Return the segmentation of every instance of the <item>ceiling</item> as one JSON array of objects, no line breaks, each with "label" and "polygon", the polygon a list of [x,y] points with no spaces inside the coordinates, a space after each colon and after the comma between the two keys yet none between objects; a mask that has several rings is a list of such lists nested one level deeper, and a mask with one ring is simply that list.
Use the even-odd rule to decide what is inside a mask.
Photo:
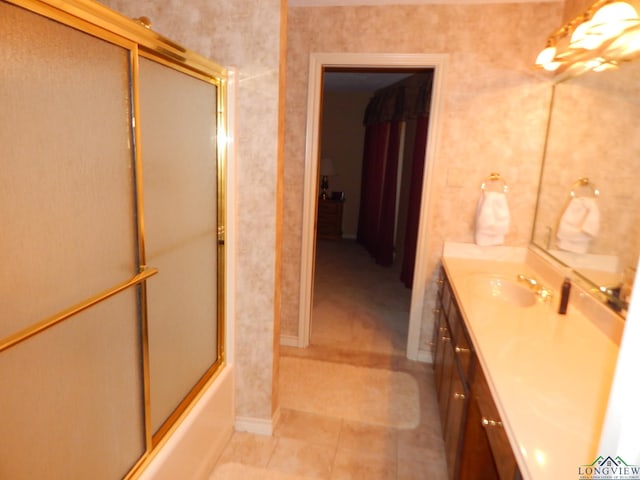
[{"label": "ceiling", "polygon": [[397,5],[439,4],[462,4],[495,3],[527,3],[537,1],[551,2],[559,0],[288,0],[288,6],[293,7],[349,6]]}]

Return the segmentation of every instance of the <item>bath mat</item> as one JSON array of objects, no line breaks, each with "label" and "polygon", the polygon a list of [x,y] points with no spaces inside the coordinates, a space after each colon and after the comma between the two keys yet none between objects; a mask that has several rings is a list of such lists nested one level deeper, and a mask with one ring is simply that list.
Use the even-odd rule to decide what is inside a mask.
[{"label": "bath mat", "polygon": [[419,392],[416,380],[407,373],[291,357],[280,357],[280,397],[281,407],[316,414],[340,418],[351,421],[402,429],[411,429],[417,427],[420,421]]},{"label": "bath mat", "polygon": [[240,479],[281,480],[312,480],[307,477],[303,477],[257,467],[250,466],[237,463],[227,463],[216,467],[209,480],[236,480]]}]

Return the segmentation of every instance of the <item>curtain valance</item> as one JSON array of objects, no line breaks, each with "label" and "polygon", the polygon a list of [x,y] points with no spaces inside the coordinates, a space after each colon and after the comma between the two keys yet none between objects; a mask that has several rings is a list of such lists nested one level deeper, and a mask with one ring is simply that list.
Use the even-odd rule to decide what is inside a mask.
[{"label": "curtain valance", "polygon": [[363,121],[365,126],[392,121],[401,121],[411,117],[424,116],[428,116],[430,108],[432,85],[432,72],[427,72],[418,84],[406,85],[398,85],[386,88],[377,92],[370,100],[366,108]]}]

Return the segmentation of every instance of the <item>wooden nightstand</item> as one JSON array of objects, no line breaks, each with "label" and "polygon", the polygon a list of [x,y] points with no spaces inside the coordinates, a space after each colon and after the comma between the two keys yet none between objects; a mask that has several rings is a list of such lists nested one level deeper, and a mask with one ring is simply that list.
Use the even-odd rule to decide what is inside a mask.
[{"label": "wooden nightstand", "polygon": [[338,239],[342,238],[342,226],[343,208],[344,200],[321,199],[321,197],[318,201],[317,228],[317,237],[325,239]]}]

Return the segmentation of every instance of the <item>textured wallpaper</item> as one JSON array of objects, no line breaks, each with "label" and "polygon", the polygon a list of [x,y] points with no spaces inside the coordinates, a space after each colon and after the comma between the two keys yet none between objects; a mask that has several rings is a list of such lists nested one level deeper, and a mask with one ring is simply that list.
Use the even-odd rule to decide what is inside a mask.
[{"label": "textured wallpaper", "polygon": [[491,172],[499,171],[510,185],[509,201],[512,215],[511,229],[506,238],[506,245],[523,246],[528,245],[532,226],[551,90],[547,76],[531,68],[548,35],[561,23],[562,3],[523,3],[518,4],[478,4],[289,8],[288,29],[285,166],[285,206],[283,247],[287,261],[283,268],[282,334],[297,335],[303,185],[308,63],[310,52],[423,53],[447,53],[449,58],[442,96],[441,136],[438,140],[432,196],[433,212],[432,251],[428,252],[429,283],[421,336],[421,349],[428,350],[432,324],[431,308],[435,290],[433,280],[444,241],[473,242],[473,218],[482,180]]}]

